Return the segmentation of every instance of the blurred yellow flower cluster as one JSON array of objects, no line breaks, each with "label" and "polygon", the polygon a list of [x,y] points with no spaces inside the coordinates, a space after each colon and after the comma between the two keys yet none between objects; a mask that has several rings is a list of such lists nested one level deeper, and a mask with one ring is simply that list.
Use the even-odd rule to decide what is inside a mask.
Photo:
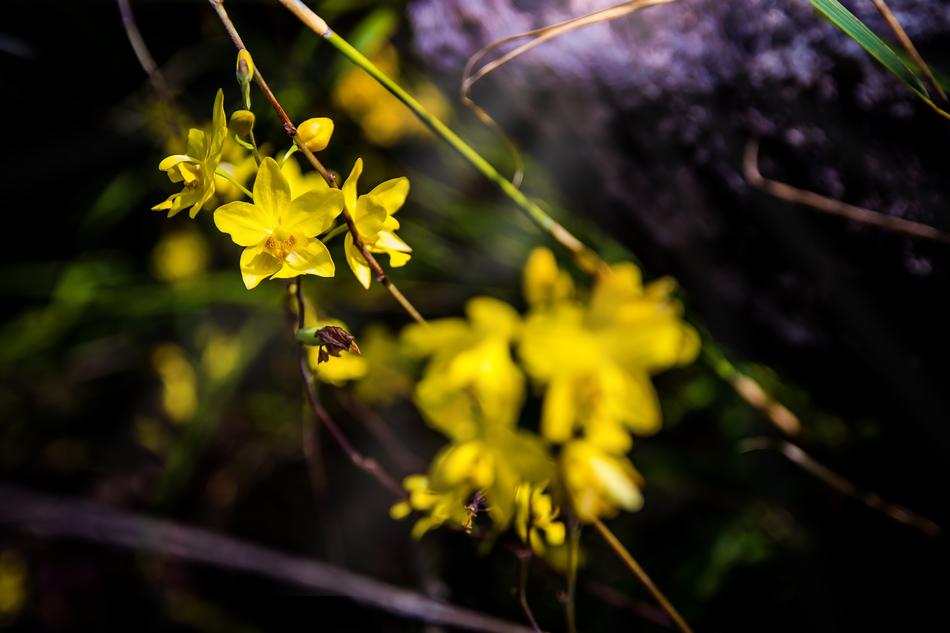
[{"label": "blurred yellow flower cluster", "polygon": [[[358,122],[366,139],[372,143],[384,147],[394,145],[406,137],[427,132],[426,128],[391,96],[378,82],[360,68],[353,68],[344,73],[335,85],[332,95],[334,105],[351,116]],[[421,81],[414,84],[412,92],[425,107],[438,118],[444,120],[449,111],[448,105],[439,91],[431,82]],[[392,45],[387,44],[378,51],[370,55],[370,59],[382,72],[398,81],[400,72],[398,53]]]},{"label": "blurred yellow flower cluster", "polygon": [[[631,263],[616,264],[598,278],[588,298],[579,296],[569,275],[559,268],[551,251],[537,248],[529,257],[524,274],[524,291],[528,310],[524,316],[504,302],[484,296],[467,303],[466,318],[449,318],[406,328],[401,338],[405,352],[427,360],[414,400],[428,424],[451,440],[434,458],[427,474],[407,478],[408,500],[395,505],[391,514],[401,518],[414,510],[422,514],[413,531],[416,537],[441,524],[468,530],[482,503],[495,532],[512,527],[538,554],[565,541],[559,506],[568,508],[584,522],[614,515],[619,509],[636,510],[642,505],[641,480],[628,457],[633,434],[644,435],[658,431],[661,419],[658,400],[649,377],[659,371],[691,362],[699,351],[699,337],[682,319],[682,308],[672,296],[674,285],[665,278],[644,286],[638,269]],[[539,433],[517,427],[525,395],[526,375],[543,395]]]}]

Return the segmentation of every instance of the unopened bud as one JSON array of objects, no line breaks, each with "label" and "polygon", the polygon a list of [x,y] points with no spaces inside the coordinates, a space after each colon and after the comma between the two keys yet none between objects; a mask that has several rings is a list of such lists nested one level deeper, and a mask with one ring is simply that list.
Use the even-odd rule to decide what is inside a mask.
[{"label": "unopened bud", "polygon": [[236,67],[236,76],[239,83],[243,85],[248,83],[253,79],[254,73],[254,65],[253,60],[249,52],[245,49],[241,49],[238,53]]},{"label": "unopened bud", "polygon": [[255,117],[254,113],[248,110],[236,110],[231,116],[229,124],[229,128],[231,132],[239,137],[245,137],[250,133],[254,126],[255,122]]},{"label": "unopened bud", "polygon": [[334,130],[334,123],[330,118],[322,117],[306,119],[297,129],[299,137],[305,146],[312,152],[318,152],[324,150],[328,145]]}]

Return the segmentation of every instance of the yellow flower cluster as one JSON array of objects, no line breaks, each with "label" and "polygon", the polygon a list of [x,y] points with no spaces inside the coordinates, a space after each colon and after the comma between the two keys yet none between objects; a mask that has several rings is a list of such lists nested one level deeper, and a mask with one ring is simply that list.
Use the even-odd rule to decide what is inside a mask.
[{"label": "yellow flower cluster", "polygon": [[[344,249],[347,263],[362,286],[369,288],[373,272],[363,252],[388,255],[391,267],[405,266],[412,250],[396,233],[400,226],[394,215],[403,206],[409,190],[409,181],[405,177],[388,180],[364,195],[357,195],[357,183],[363,169],[363,159],[357,159],[349,176],[340,189],[331,188],[316,174],[303,175],[291,157],[294,147],[279,161],[269,157],[261,158],[251,132],[255,120],[252,112],[242,109],[237,111],[240,125],[232,125],[230,138],[223,102],[223,92],[219,90],[214,101],[210,134],[194,128],[189,131],[186,153],[169,156],[158,165],[174,183],[183,183],[184,188],[153,208],[173,216],[187,207],[192,218],[218,193],[217,197],[232,200],[214,210],[214,224],[244,249],[239,262],[244,284],[250,290],[266,279],[285,279],[307,274],[328,277],[335,276],[335,264],[324,242],[336,234],[335,227],[348,228]],[[299,134],[309,151],[319,151],[327,146],[333,131],[333,122],[326,118],[312,118],[301,124]],[[238,74],[245,88],[254,69],[248,51],[242,50],[238,62]],[[252,193],[242,189],[256,169]],[[337,218],[345,211],[349,216],[351,226],[345,227]],[[252,149],[257,160],[241,153],[241,148]],[[243,194],[250,196],[251,202],[240,199]]]},{"label": "yellow flower cluster", "polygon": [[[525,267],[524,289],[528,312],[523,316],[506,303],[483,296],[468,302],[466,319],[450,318],[408,327],[401,336],[405,350],[428,360],[414,399],[428,424],[448,437],[451,442],[436,455],[427,474],[410,477],[404,482],[410,497],[393,508],[393,516],[404,517],[414,510],[423,514],[413,530],[416,537],[443,524],[466,530],[482,502],[496,532],[512,527],[537,552],[564,543],[564,528],[555,499],[583,522],[612,515],[620,509],[635,510],[642,506],[641,479],[626,455],[632,446],[632,434],[645,435],[659,430],[661,415],[650,376],[667,368],[692,362],[699,350],[697,333],[681,319],[681,306],[672,297],[673,283],[665,279],[643,285],[638,268],[630,263],[617,264],[599,278],[588,298],[578,297],[569,274],[559,269],[551,251],[536,248]],[[544,394],[539,434],[518,427],[517,423],[525,395],[526,375]],[[552,481],[554,499],[544,491]]]}]

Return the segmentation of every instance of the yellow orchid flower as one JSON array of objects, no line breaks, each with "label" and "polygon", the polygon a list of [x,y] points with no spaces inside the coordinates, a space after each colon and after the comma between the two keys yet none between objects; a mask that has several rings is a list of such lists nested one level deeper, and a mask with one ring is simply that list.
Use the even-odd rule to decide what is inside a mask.
[{"label": "yellow orchid flower", "polygon": [[671,297],[674,287],[669,280],[660,280],[643,287],[638,269],[631,263],[616,264],[598,280],[587,306],[573,298],[572,283],[559,271],[550,250],[539,249],[529,257],[525,278],[525,295],[533,308],[523,326],[518,353],[528,374],[539,383],[547,386],[543,404],[541,430],[546,439],[559,443],[567,442],[577,429],[597,427],[599,436],[610,439],[603,447],[619,453],[629,450],[630,440],[624,433],[650,434],[660,429],[661,417],[657,397],[649,376],[661,370],[691,362],[698,354],[699,340],[694,329],[681,319],[682,307]]},{"label": "yellow orchid flower", "polygon": [[560,471],[575,513],[581,521],[590,522],[598,518],[608,518],[615,515],[620,508],[629,511],[639,510],[644,503],[640,489],[642,478],[627,458],[606,452],[585,438],[568,442],[563,448],[560,457]]},{"label": "yellow orchid flower", "polygon": [[404,329],[403,342],[408,354],[432,357],[416,389],[415,401],[429,425],[455,440],[467,439],[475,436],[482,425],[511,427],[515,425],[524,397],[524,376],[511,357],[510,344],[520,325],[520,318],[515,310],[504,302],[488,297],[476,297],[467,303],[468,320],[453,318],[432,321],[429,327],[413,324]]},{"label": "yellow orchid flower", "polygon": [[516,513],[514,522],[515,530],[523,542],[528,543],[534,552],[538,555],[544,555],[547,545],[556,547],[564,544],[566,533],[565,524],[556,520],[559,514],[559,510],[554,504],[551,497],[544,493],[544,485],[533,485],[529,483],[523,483],[517,488],[515,496]]},{"label": "yellow orchid flower", "polygon": [[324,179],[317,171],[313,170],[302,171],[300,165],[294,156],[290,156],[285,160],[281,166],[281,172],[289,183],[292,198],[311,191],[323,191],[330,188]]},{"label": "yellow orchid flower", "polygon": [[214,173],[218,166],[227,136],[227,125],[223,105],[223,93],[219,88],[214,102],[210,138],[205,132],[193,128],[189,130],[186,154],[168,156],[159,163],[159,169],[166,172],[170,180],[175,183],[184,183],[184,190],[172,195],[160,204],[153,206],[151,210],[168,211],[168,217],[172,217],[184,209],[190,207],[189,215],[193,219],[208,200],[215,194],[215,177]]},{"label": "yellow orchid flower", "polygon": [[243,280],[248,289],[255,288],[264,278],[290,278],[305,274],[332,277],[335,273],[335,266],[325,245],[315,237],[328,229],[343,208],[343,195],[339,190],[311,191],[292,199],[289,185],[273,158],[266,157],[260,166],[253,187],[254,203],[235,201],[218,208],[213,215],[217,229],[230,235],[235,244],[245,247],[240,263]]},{"label": "yellow orchid flower", "polygon": [[[362,159],[358,157],[350,174],[342,187],[346,209],[351,215],[360,238],[371,253],[384,253],[390,255],[390,266],[395,267],[404,266],[410,259],[412,249],[394,233],[399,227],[399,222],[392,216],[402,207],[409,190],[409,181],[405,176],[383,182],[367,194],[357,196],[357,183],[363,168]],[[347,234],[344,245],[347,262],[359,282],[368,290],[371,280],[372,272],[366,260],[355,244],[352,234]]]}]

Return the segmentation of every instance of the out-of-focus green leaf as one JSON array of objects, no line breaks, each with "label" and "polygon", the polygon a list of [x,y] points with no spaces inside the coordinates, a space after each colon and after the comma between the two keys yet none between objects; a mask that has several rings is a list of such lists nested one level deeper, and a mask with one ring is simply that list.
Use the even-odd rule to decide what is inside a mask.
[{"label": "out-of-focus green leaf", "polygon": [[920,98],[939,114],[950,120],[950,114],[938,107],[930,97],[923,82],[918,76],[901,58],[893,48],[869,29],[866,25],[837,0],[809,0],[811,4],[829,20],[865,49],[874,58],[909,87]]}]

